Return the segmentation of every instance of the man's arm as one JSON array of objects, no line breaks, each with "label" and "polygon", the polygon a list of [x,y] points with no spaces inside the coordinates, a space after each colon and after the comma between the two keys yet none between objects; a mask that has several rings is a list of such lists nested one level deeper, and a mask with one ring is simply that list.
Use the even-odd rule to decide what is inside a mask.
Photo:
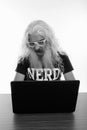
[{"label": "man's arm", "polygon": [[75,80],[75,79],[74,75],[72,71],[69,72],[64,74],[65,81],[66,80]]},{"label": "man's arm", "polygon": [[16,73],[14,80],[15,81],[24,81],[25,75],[17,72]]}]

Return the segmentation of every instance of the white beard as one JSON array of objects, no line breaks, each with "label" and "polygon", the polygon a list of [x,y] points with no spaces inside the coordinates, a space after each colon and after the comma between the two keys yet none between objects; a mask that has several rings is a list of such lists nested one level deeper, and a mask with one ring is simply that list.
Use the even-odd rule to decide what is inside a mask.
[{"label": "white beard", "polygon": [[37,55],[33,50],[31,50],[29,59],[30,63],[30,67],[33,68],[50,68],[50,69],[54,68],[53,61],[55,60],[52,58],[52,54],[51,49],[47,48],[45,51],[45,52],[44,56],[40,59]]}]

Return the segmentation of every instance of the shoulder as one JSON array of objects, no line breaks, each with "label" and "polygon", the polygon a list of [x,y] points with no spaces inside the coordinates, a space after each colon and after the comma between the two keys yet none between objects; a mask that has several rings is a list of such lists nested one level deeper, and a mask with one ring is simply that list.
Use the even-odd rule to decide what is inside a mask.
[{"label": "shoulder", "polygon": [[70,60],[68,55],[65,53],[61,54],[59,54],[61,59],[64,61],[62,62],[66,62]]},{"label": "shoulder", "polygon": [[30,65],[28,59],[24,58],[20,58],[18,61],[16,69],[16,72],[23,74],[25,74],[27,70],[27,69]]},{"label": "shoulder", "polygon": [[29,66],[29,62],[28,58],[21,58],[18,60],[18,64],[25,66]]},{"label": "shoulder", "polygon": [[64,63],[68,61],[66,60],[69,60],[69,58],[67,54],[67,53],[64,52],[60,53],[58,51],[58,54]]},{"label": "shoulder", "polygon": [[66,53],[61,53],[63,54],[59,54],[60,58],[62,59],[62,63],[64,67],[64,73],[65,73],[69,72],[73,70],[73,67],[69,57]]}]

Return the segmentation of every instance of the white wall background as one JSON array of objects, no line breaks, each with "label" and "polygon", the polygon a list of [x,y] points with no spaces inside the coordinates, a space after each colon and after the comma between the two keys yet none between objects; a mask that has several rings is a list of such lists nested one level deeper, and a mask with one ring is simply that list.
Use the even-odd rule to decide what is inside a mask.
[{"label": "white wall background", "polygon": [[87,41],[87,1],[85,0],[0,0],[0,93],[10,93],[10,81],[13,80],[15,74],[15,70],[17,62],[17,58],[19,53],[22,39],[26,28],[28,24],[32,21],[37,19],[41,19],[45,21],[50,25],[53,27],[55,33],[57,38],[59,39],[61,47],[67,52],[75,70],[74,71],[75,78],[80,80],[80,87],[79,91],[82,92],[87,92]]}]

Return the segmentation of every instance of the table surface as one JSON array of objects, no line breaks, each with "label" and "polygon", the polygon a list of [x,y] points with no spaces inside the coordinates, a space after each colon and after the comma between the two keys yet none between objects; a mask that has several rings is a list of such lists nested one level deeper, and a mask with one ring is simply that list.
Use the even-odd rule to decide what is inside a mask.
[{"label": "table surface", "polygon": [[12,104],[11,95],[9,94],[0,94],[0,130],[87,130],[87,93],[79,93],[77,103],[75,112],[71,113],[57,113],[39,114],[14,114],[12,110]]}]

